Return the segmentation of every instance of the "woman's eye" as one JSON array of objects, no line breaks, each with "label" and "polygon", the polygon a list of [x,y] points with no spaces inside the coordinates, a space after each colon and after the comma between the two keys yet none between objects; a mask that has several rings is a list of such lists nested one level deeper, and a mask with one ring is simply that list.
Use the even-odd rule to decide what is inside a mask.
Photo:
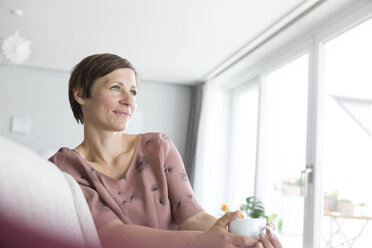
[{"label": "woman's eye", "polygon": [[132,90],[131,93],[132,95],[136,96],[137,95],[137,91],[136,90]]},{"label": "woman's eye", "polygon": [[120,87],[118,86],[112,86],[111,89],[116,91],[120,91]]}]

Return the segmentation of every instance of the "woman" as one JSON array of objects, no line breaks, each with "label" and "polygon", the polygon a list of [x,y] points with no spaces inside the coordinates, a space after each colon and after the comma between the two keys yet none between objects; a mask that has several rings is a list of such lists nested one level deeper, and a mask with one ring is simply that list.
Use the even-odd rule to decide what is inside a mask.
[{"label": "woman", "polygon": [[230,221],[238,216],[239,212],[229,213],[217,220],[212,216],[203,211],[195,199],[180,156],[173,142],[165,134],[153,133],[131,135],[123,133],[135,111],[138,80],[138,76],[134,68],[128,61],[113,54],[98,54],[87,57],[74,67],[69,82],[69,100],[75,119],[84,125],[84,141],[74,149],[62,148],[49,159],[61,169],[71,174],[80,185],[86,198],[103,245],[109,247],[233,247],[237,246],[282,247],[273,233],[261,236],[261,242],[255,239],[236,235],[227,232],[225,227]]}]

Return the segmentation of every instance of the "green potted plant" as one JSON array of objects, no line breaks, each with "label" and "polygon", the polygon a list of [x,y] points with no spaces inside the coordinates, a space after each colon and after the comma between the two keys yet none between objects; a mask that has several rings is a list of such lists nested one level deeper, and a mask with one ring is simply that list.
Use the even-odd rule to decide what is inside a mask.
[{"label": "green potted plant", "polygon": [[255,196],[251,196],[251,197],[246,198],[246,204],[242,204],[240,208],[241,211],[245,211],[247,215],[248,216],[252,218],[260,218],[262,217],[267,219],[267,216],[265,216],[265,210],[261,201],[256,198]]},{"label": "green potted plant", "polygon": [[[266,223],[273,223],[277,217],[276,213],[269,216],[265,215],[265,209],[262,202],[254,196],[246,197],[246,203],[241,205],[240,208],[241,213],[239,218],[231,222],[228,229],[233,229],[242,228],[241,225],[244,225],[240,222],[254,222],[254,224],[243,224],[251,226],[254,225],[259,226],[266,225]],[[278,231],[281,232],[282,230],[283,223],[282,219],[277,222]],[[226,204],[223,204],[221,209],[225,212],[230,212]],[[243,212],[245,212],[248,218],[245,217]],[[242,233],[238,234],[246,235]],[[237,228],[233,227],[237,226]],[[246,228],[248,227],[243,227]]]}]

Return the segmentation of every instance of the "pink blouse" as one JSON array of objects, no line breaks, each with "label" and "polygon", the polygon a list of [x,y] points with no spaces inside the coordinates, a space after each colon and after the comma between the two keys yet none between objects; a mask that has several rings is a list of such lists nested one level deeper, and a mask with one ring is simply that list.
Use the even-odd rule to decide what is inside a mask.
[{"label": "pink blouse", "polygon": [[77,152],[68,148],[62,148],[48,160],[54,163],[62,170],[72,175],[81,187],[90,208],[97,229],[111,220],[119,219],[126,224],[133,224],[167,230],[177,230],[179,224],[203,210],[196,201],[185,170],[181,157],[172,141],[166,135],[158,133],[139,134],[133,159],[124,177],[119,180],[109,177],[90,166]]}]

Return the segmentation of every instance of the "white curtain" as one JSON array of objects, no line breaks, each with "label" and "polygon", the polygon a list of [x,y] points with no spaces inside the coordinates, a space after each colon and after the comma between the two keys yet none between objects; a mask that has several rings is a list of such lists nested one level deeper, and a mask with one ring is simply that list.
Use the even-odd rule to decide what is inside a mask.
[{"label": "white curtain", "polygon": [[194,175],[194,190],[198,201],[207,212],[217,217],[222,213],[221,209],[221,204],[227,200],[227,190],[229,166],[227,162],[230,148],[228,136],[229,132],[230,114],[230,95],[226,89],[214,79],[204,83],[203,90],[203,99],[197,141]]}]

